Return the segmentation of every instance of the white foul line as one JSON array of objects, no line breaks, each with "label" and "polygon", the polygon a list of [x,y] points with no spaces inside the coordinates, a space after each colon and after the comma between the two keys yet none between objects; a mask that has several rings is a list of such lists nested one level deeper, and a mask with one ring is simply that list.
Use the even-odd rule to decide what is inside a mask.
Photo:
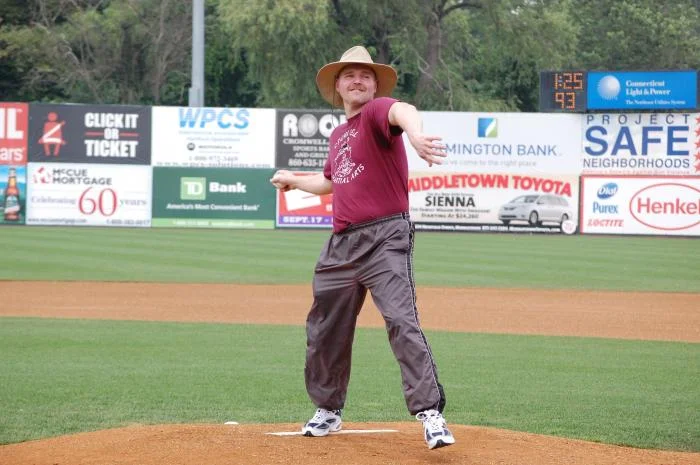
[{"label": "white foul line", "polygon": [[[336,432],[330,433],[330,435],[349,434],[362,434],[385,433],[395,433],[399,432],[398,430],[384,429],[375,429],[371,430],[343,430]],[[286,436],[303,435],[299,430],[294,432],[276,432],[264,433],[268,435],[282,436]]]}]

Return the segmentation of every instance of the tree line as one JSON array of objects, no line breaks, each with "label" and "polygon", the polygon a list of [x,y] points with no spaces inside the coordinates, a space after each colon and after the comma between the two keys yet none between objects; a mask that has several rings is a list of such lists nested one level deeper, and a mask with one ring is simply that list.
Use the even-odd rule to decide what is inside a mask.
[{"label": "tree line", "polygon": [[[337,60],[345,49],[358,44],[366,46],[376,61],[393,65],[400,78],[394,95],[427,110],[464,111],[538,111],[539,71],[569,69],[598,70],[637,70],[700,69],[700,0],[206,0],[205,105],[222,107],[326,108],[315,88],[315,72],[325,63]],[[0,100],[10,101],[164,105],[187,105],[190,82],[192,0],[0,0]]]}]

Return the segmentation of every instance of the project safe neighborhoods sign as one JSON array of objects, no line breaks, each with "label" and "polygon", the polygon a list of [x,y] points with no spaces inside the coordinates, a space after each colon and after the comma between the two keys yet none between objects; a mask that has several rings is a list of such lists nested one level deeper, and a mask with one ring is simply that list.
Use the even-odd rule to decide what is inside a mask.
[{"label": "project safe neighborhoods sign", "polygon": [[29,162],[87,163],[149,165],[151,161],[150,133],[151,127],[151,112],[149,107],[100,105],[66,105],[30,104],[29,129]]},{"label": "project safe neighborhoods sign", "polygon": [[583,115],[583,135],[582,142],[583,174],[664,175],[697,175],[700,171],[700,115],[684,113],[618,113],[614,114],[598,113]]},{"label": "project safe neighborhoods sign", "polygon": [[277,110],[276,167],[300,170],[311,170],[322,171],[328,155],[328,140],[333,130],[348,119],[341,113],[332,113],[322,110]]}]

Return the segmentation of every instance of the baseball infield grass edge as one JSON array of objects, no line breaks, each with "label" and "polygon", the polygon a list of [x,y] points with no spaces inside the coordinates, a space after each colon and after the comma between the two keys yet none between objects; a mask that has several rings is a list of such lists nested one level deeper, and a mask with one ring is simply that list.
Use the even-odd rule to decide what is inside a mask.
[{"label": "baseball infield grass edge", "polygon": [[[241,325],[1,318],[0,327],[0,444],[133,424],[184,423],[221,423],[230,420],[246,423],[302,422],[314,411],[303,386],[305,336],[302,327]],[[700,344],[580,338],[428,332],[448,398],[446,417],[452,423],[487,426],[645,448],[700,452],[699,374]],[[357,329],[353,369],[345,415],[346,421],[411,421],[402,398],[399,370],[382,329]]]},{"label": "baseball infield grass edge", "polygon": [[[42,280],[164,282],[197,282],[259,284],[310,284],[315,261],[330,231],[151,229],[127,229],[88,227],[41,227],[25,226],[0,228],[4,265],[0,270],[0,280]],[[658,237],[547,236],[542,235],[434,233],[418,231],[415,242],[415,272],[417,283],[423,286],[573,289],[641,291],[700,292],[700,247],[697,239]]]}]

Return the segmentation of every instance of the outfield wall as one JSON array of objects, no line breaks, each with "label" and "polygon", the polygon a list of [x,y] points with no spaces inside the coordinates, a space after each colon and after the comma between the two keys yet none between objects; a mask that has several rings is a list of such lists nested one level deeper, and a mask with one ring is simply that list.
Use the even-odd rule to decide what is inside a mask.
[{"label": "outfield wall", "polygon": [[[328,139],[333,128],[346,120],[342,112],[322,110],[171,107],[6,103],[0,105],[0,224],[215,228],[330,228],[332,220],[332,195],[319,197],[295,191],[279,193],[268,182],[275,169],[289,169],[300,173],[321,171],[327,155]],[[578,114],[422,112],[425,133],[441,136],[449,154],[444,164],[428,167],[408,143],[410,213],[418,229],[430,230],[538,233],[625,234],[700,236],[700,113],[600,113]]]}]

